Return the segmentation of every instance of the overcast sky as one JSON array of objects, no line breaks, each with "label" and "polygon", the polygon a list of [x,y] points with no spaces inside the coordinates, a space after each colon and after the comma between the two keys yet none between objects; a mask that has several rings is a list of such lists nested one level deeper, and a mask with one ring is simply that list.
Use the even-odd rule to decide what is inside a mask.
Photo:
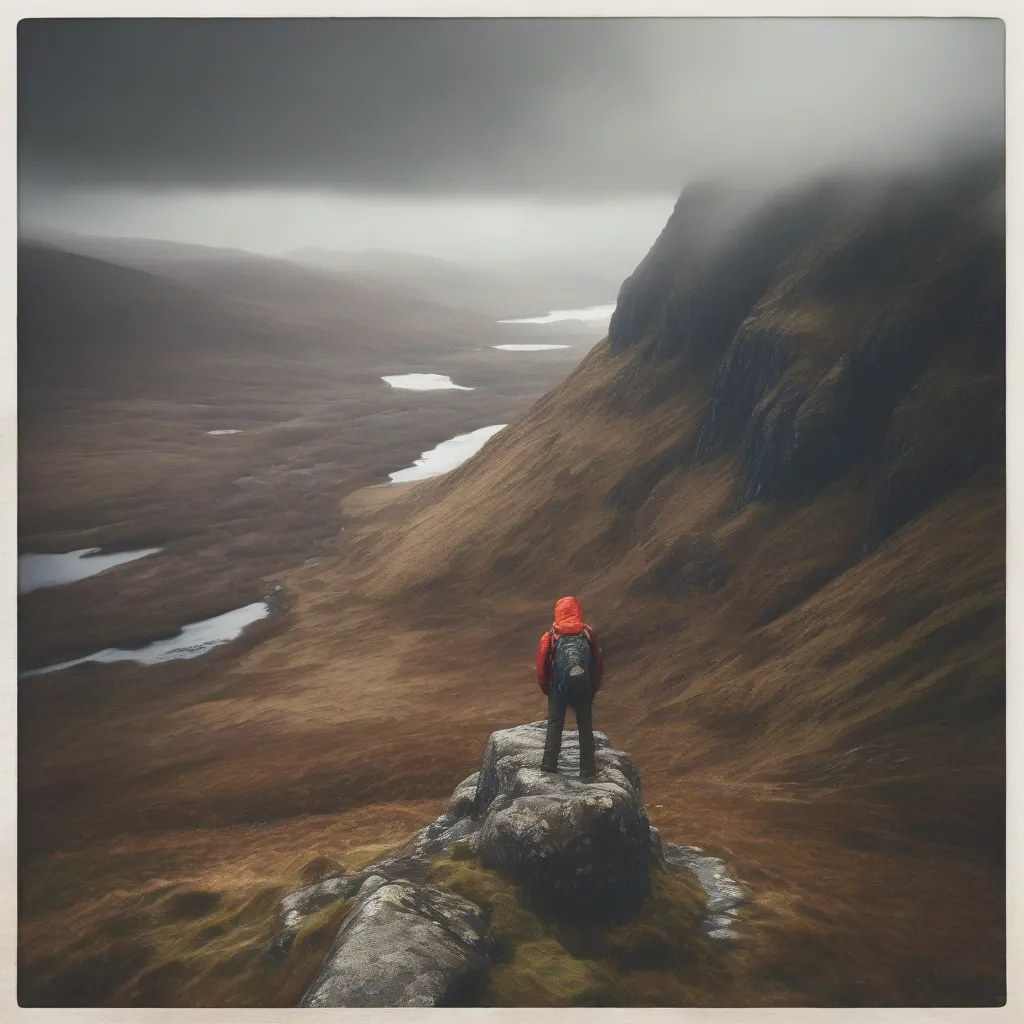
[{"label": "overcast sky", "polygon": [[[584,240],[589,247],[615,244],[635,219],[650,243],[649,221],[662,222],[681,187],[693,178],[739,171],[774,178],[832,167],[933,161],[938,153],[1001,142],[1003,111],[1003,26],[993,19],[831,19],[327,20],[30,20],[19,23],[19,155],[23,218],[82,230],[98,223],[106,233],[152,234],[225,244],[281,249],[303,244],[388,245],[403,234],[382,230],[399,215],[450,225],[449,239],[434,239],[434,250],[519,238],[520,248],[561,239],[586,210],[603,211],[609,226]],[[412,234],[428,238],[435,228],[421,225]]]}]

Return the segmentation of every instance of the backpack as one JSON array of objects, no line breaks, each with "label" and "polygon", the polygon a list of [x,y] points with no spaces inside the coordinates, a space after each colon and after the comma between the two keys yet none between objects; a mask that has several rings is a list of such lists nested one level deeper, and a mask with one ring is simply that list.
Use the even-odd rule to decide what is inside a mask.
[{"label": "backpack", "polygon": [[585,685],[588,690],[591,682],[591,670],[592,652],[590,642],[585,632],[574,635],[554,635],[553,668],[553,679],[556,698],[562,703],[567,702],[571,696],[579,694]]}]

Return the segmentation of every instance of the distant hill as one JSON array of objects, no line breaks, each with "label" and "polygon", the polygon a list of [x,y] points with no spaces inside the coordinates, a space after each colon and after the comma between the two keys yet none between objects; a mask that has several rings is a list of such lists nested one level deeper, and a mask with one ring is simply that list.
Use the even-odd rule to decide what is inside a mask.
[{"label": "distant hill", "polygon": [[414,315],[436,319],[455,310],[462,319],[472,315],[492,322],[499,319],[542,315],[551,309],[583,307],[611,302],[629,268],[618,265],[599,270],[566,265],[563,261],[536,258],[462,264],[428,255],[384,250],[343,251],[312,247],[295,250],[282,257],[160,239],[76,235],[51,229],[21,238],[24,244],[69,252],[175,279],[211,292],[262,304],[282,304],[293,314],[300,302],[310,317],[337,316],[340,298],[349,301],[383,295],[403,297],[403,307]]},{"label": "distant hill", "polygon": [[386,279],[376,280],[235,249],[217,248],[153,239],[65,235],[40,244],[181,282],[221,299],[235,299],[256,313],[272,315],[312,326],[333,326],[366,322],[378,327],[390,324],[405,330],[443,330],[458,336],[462,330],[484,329],[489,320],[403,288]]},{"label": "distant hill", "polygon": [[570,308],[611,302],[624,275],[613,271],[591,271],[551,261],[523,259],[505,262],[491,261],[465,265],[426,255],[376,250],[346,252],[320,248],[305,248],[288,253],[289,258],[305,265],[325,268],[341,273],[352,280],[398,288],[420,297],[460,308],[471,309],[495,319],[536,316],[554,308]]},{"label": "distant hill", "polygon": [[265,258],[258,254],[230,247],[214,247],[155,238],[85,235],[48,228],[29,229],[20,237],[23,242],[90,256],[107,261],[134,266],[155,262],[198,259],[202,260],[217,259],[246,260],[257,262]]},{"label": "distant hill", "polygon": [[120,393],[137,387],[163,389],[174,386],[173,379],[189,380],[199,367],[181,362],[186,357],[200,365],[230,359],[235,372],[245,376],[245,362],[237,357],[292,358],[302,349],[343,357],[352,369],[415,355],[434,342],[442,352],[473,348],[480,345],[480,332],[494,329],[486,319],[387,289],[384,285],[371,287],[290,263],[232,251],[132,240],[126,245],[114,240],[101,246],[116,262],[26,242],[19,245],[19,382],[23,391],[37,390],[52,397],[52,388],[67,385]]}]

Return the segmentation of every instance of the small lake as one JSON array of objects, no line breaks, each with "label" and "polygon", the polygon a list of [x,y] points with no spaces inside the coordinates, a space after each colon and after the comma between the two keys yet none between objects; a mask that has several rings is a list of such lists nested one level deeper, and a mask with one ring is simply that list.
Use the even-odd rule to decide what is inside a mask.
[{"label": "small lake", "polygon": [[26,554],[18,556],[18,593],[24,593],[46,587],[66,584],[95,575],[115,566],[157,553],[163,549],[157,547],[109,554],[100,554],[100,548],[88,548],[59,554]]},{"label": "small lake", "polygon": [[139,649],[106,649],[91,655],[21,673],[20,677],[25,678],[58,671],[88,663],[110,663],[122,661],[134,661],[148,666],[172,660],[197,658],[216,647],[238,638],[247,626],[268,616],[271,610],[267,601],[259,601],[212,618],[184,626],[178,635],[151,643]]},{"label": "small lake", "polygon": [[415,460],[414,466],[388,474],[392,483],[402,483],[420,480],[446,473],[468,459],[478,451],[488,439],[504,428],[507,424],[501,424],[483,427],[469,433],[456,436],[423,453],[420,459]]},{"label": "small lake", "polygon": [[508,351],[538,351],[562,349],[569,349],[571,346],[564,344],[503,344],[492,346],[492,347],[499,350]]},{"label": "small lake", "polygon": [[239,429],[218,429],[206,431],[206,434],[213,436],[220,436],[237,434],[243,432]]},{"label": "small lake", "polygon": [[515,319],[508,319],[497,321],[501,323],[528,324],[548,324],[562,321],[603,322],[609,322],[616,304],[610,303],[577,309],[553,310],[543,316]]},{"label": "small lake", "polygon": [[392,387],[400,389],[418,390],[419,391],[445,389],[473,390],[473,388],[454,384],[449,376],[432,373],[413,373],[403,375],[385,376],[381,378]]}]

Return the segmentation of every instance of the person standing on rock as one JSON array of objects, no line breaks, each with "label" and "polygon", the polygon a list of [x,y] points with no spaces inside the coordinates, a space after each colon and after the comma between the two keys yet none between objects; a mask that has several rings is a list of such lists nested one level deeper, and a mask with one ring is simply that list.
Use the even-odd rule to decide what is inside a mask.
[{"label": "person standing on rock", "polygon": [[580,778],[592,778],[596,775],[595,750],[592,723],[592,701],[601,684],[603,673],[603,655],[596,632],[584,622],[580,600],[570,596],[556,601],[553,628],[542,636],[538,647],[536,664],[538,684],[548,699],[547,733],[542,765],[544,771],[556,773],[566,709],[571,706],[574,710],[579,738]]}]

